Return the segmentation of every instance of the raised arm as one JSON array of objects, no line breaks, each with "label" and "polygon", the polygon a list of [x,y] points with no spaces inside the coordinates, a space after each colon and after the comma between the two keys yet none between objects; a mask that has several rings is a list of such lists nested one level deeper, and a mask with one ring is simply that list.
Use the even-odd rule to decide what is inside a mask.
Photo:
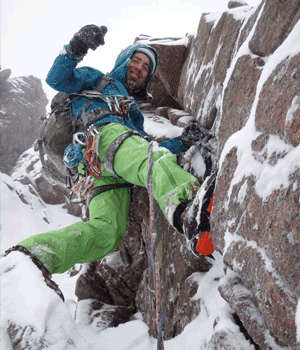
[{"label": "raised arm", "polygon": [[51,87],[58,91],[69,93],[79,92],[96,84],[103,75],[100,71],[89,67],[76,68],[79,61],[81,61],[90,47],[93,51],[100,45],[104,45],[104,36],[107,32],[107,28],[103,26],[101,28],[94,25],[87,25],[80,29],[73,37],[67,45],[65,45],[63,50],[55,60],[47,76],[46,81]]}]

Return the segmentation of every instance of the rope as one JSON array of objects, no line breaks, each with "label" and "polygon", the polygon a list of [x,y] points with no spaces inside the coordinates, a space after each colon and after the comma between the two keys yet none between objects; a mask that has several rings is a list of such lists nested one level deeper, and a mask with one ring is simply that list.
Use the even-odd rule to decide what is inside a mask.
[{"label": "rope", "polygon": [[151,175],[153,164],[152,154],[153,150],[153,143],[151,142],[148,149],[148,164],[147,185],[149,197],[150,219],[151,245],[152,243],[151,255],[151,259],[152,265],[154,286],[156,299],[156,311],[157,333],[158,333],[157,340],[157,350],[164,350],[163,337],[163,331],[164,317],[163,313],[161,300],[160,277],[159,264],[158,257],[156,252],[156,248],[158,241],[158,237],[155,223],[154,212],[153,186]]}]

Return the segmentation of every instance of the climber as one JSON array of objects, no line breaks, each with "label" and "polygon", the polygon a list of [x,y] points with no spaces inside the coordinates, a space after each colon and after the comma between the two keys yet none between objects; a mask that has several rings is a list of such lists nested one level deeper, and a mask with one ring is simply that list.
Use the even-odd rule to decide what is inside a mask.
[{"label": "climber", "polygon": [[[51,274],[65,272],[77,263],[84,263],[99,260],[117,248],[125,233],[132,185],[147,187],[148,155],[149,138],[143,128],[144,117],[134,102],[142,101],[149,98],[146,88],[158,65],[157,52],[150,46],[136,42],[122,51],[117,58],[114,68],[108,75],[108,83],[101,91],[102,99],[95,99],[87,106],[88,97],[80,96],[72,102],[72,113],[75,119],[83,118],[83,114],[93,117],[93,132],[86,137],[98,135],[96,154],[104,165],[99,176],[88,175],[93,187],[100,189],[99,194],[89,201],[89,221],[79,222],[64,228],[28,237],[17,245],[7,250],[7,259],[12,251],[19,251],[30,256],[32,260],[42,271],[48,285],[56,289],[51,280]],[[171,225],[178,231],[186,235],[188,241],[192,240],[197,234],[208,230],[209,205],[216,177],[215,173],[209,177],[202,188],[196,178],[177,165],[176,154],[187,150],[195,141],[186,129],[182,136],[162,142],[155,149],[152,155],[153,159],[152,175],[153,181],[153,195]],[[67,93],[79,93],[85,90],[95,90],[104,76],[100,71],[89,67],[75,68],[87,53],[89,48],[93,50],[104,43],[104,36],[107,30],[104,26],[87,25],[77,32],[56,59],[45,81],[56,90]],[[81,162],[78,167],[80,173],[86,173],[86,162]],[[197,224],[195,216],[201,210],[201,222]],[[101,114],[102,109],[110,110],[109,114]],[[192,246],[193,252],[199,255]]]}]

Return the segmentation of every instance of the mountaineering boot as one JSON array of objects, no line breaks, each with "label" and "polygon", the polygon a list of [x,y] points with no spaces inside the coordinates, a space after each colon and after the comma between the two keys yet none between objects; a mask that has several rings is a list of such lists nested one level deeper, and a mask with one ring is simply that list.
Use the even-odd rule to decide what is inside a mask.
[{"label": "mountaineering boot", "polygon": [[[47,268],[43,265],[41,261],[37,258],[28,250],[24,247],[20,245],[16,245],[8,249],[5,253],[5,257],[6,257],[11,253],[16,251],[29,257],[30,259],[34,264],[42,273],[42,275],[47,286],[53,290],[62,300],[63,301],[65,301],[64,296],[62,292],[59,288],[57,284],[51,279],[51,275]],[[13,264],[11,269],[15,268]]]},{"label": "mountaineering boot", "polygon": [[197,257],[204,255],[214,259],[212,255],[214,249],[212,241],[210,237],[210,227],[209,218],[213,203],[213,195],[217,174],[217,170],[212,170],[210,175],[205,180],[193,200],[185,205],[182,205],[178,212],[176,213],[174,218],[175,222],[175,227],[186,237],[189,250]]}]

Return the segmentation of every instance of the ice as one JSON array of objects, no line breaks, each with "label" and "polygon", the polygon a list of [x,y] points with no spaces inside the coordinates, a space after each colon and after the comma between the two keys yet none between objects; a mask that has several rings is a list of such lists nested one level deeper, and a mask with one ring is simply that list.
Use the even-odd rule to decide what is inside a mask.
[{"label": "ice", "polygon": [[295,117],[294,114],[296,112],[300,105],[300,98],[297,96],[295,96],[292,102],[292,104],[290,108],[287,113],[286,118],[286,123],[290,122],[291,120],[292,122]]}]

